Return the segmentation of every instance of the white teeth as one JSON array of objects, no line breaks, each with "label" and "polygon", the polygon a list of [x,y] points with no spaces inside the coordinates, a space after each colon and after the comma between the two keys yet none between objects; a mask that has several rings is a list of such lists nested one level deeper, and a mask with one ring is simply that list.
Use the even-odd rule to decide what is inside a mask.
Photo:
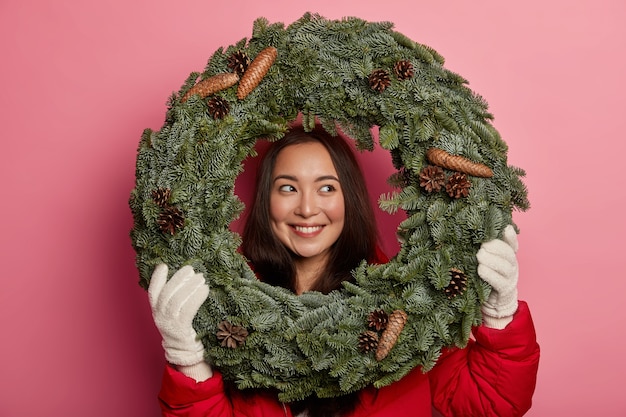
[{"label": "white teeth", "polygon": [[322,227],[320,226],[308,227],[294,226],[295,230],[301,233],[313,233],[321,229]]}]

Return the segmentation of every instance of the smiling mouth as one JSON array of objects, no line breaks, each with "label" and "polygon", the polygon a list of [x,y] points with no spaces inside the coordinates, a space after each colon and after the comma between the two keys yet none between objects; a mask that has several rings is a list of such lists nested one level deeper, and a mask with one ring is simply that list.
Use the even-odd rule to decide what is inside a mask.
[{"label": "smiling mouth", "polygon": [[293,226],[294,230],[299,233],[306,234],[312,234],[318,232],[322,230],[323,226],[309,226],[305,227],[301,226]]}]

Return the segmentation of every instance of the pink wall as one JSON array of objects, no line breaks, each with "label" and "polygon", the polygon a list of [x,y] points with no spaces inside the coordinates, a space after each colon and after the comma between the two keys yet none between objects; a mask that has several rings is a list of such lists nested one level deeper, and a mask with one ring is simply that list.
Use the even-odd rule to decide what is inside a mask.
[{"label": "pink wall", "polygon": [[[2,185],[0,254],[4,271],[0,291],[0,416],[157,416],[156,395],[164,362],[158,336],[152,324],[145,293],[139,288],[128,233],[132,223],[126,200],[133,185],[135,149],[144,127],[160,128],[167,98],[192,70],[201,70],[210,54],[219,46],[227,46],[248,35],[256,17],[290,23],[309,9],[332,19],[351,14],[371,21],[393,21],[399,31],[436,49],[447,58],[447,66],[470,80],[470,86],[489,101],[496,125],[510,147],[510,162],[527,169],[532,210],[515,215],[520,227],[521,297],[531,304],[543,352],[532,416],[626,416],[626,399],[622,389],[626,367],[626,312],[623,301],[626,290],[623,235],[626,231],[623,163],[625,122],[626,8],[622,0],[503,2],[499,0],[438,2],[391,0],[380,2],[318,0],[314,2],[275,0],[270,7],[248,0],[235,2],[147,0],[95,2],[76,1],[3,0],[0,6]],[[387,161],[388,155],[377,153],[372,158]]]}]

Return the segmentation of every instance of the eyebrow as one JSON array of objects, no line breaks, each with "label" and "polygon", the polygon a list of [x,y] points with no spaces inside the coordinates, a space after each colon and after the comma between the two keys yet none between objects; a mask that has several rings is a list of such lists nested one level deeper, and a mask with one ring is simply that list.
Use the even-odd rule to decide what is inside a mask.
[{"label": "eyebrow", "polygon": [[[291,181],[297,182],[298,180],[296,176],[288,175],[278,175],[273,179],[273,183],[280,179],[285,179]],[[338,178],[332,175],[323,175],[325,176],[316,177],[315,182],[319,182],[331,180],[339,182]]]}]

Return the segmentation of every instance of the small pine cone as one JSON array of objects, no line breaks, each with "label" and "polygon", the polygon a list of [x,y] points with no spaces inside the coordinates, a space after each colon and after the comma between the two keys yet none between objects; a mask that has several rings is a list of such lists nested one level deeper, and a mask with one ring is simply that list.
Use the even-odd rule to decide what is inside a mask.
[{"label": "small pine cone", "polygon": [[157,189],[152,191],[151,195],[154,202],[160,207],[165,208],[168,204],[168,200],[170,199],[171,195],[171,190],[167,188],[159,188]]},{"label": "small pine cone", "polygon": [[456,199],[469,196],[469,189],[471,185],[470,181],[467,178],[467,174],[456,172],[450,176],[445,184],[446,190],[449,196]]},{"label": "small pine cone", "polygon": [[256,88],[272,66],[277,57],[278,52],[276,48],[271,46],[263,49],[250,64],[240,80],[237,92],[237,98],[241,100],[245,98],[248,94]]},{"label": "small pine cone", "polygon": [[428,193],[435,192],[439,192],[445,183],[445,174],[442,168],[437,166],[433,166],[429,165],[422,169],[419,174],[419,181],[420,187],[424,188]]},{"label": "small pine cone", "polygon": [[413,65],[410,61],[406,60],[399,60],[394,66],[394,72],[399,80],[406,80],[412,78],[414,75],[414,69]]},{"label": "small pine cone", "polygon": [[376,353],[376,360],[380,361],[386,357],[393,347],[406,323],[408,318],[407,314],[401,310],[394,310],[390,316],[387,327],[380,337]]},{"label": "small pine cone", "polygon": [[390,86],[391,80],[388,71],[381,69],[377,69],[372,72],[368,77],[368,81],[371,88],[378,92],[383,92],[386,88]]},{"label": "small pine cone", "polygon": [[450,282],[444,291],[448,299],[452,299],[464,293],[467,288],[467,278],[465,274],[461,271],[455,268],[450,270],[451,277]]},{"label": "small pine cone", "polygon": [[359,335],[359,350],[364,353],[368,353],[368,352],[376,350],[378,346],[378,342],[379,338],[377,333],[373,331],[365,331]]},{"label": "small pine cone", "polygon": [[166,233],[170,233],[172,236],[176,231],[184,226],[184,216],[182,212],[178,208],[171,206],[166,206],[160,214],[157,220],[157,222],[162,232]]},{"label": "small pine cone", "polygon": [[426,153],[427,159],[433,164],[444,168],[474,176],[488,178],[493,176],[493,171],[487,166],[485,164],[474,162],[460,155],[453,155],[442,149],[434,148],[429,148]]},{"label": "small pine cone", "polygon": [[232,349],[236,348],[244,343],[248,335],[248,331],[244,327],[235,325],[225,320],[218,324],[218,328],[217,337],[221,342],[221,347],[227,347]]},{"label": "small pine cone", "polygon": [[209,114],[215,119],[223,119],[228,113],[230,109],[230,106],[227,100],[219,96],[215,96],[209,99],[207,103],[208,109]]},{"label": "small pine cone", "polygon": [[379,310],[375,310],[369,313],[367,320],[368,320],[368,327],[376,329],[376,331],[384,330],[387,325],[389,317],[387,313],[384,310],[380,309]]},{"label": "small pine cone", "polygon": [[228,61],[227,65],[229,69],[230,69],[236,74],[241,77],[247,69],[250,64],[250,59],[246,53],[242,51],[236,51],[228,57]]},{"label": "small pine cone", "polygon": [[200,81],[195,85],[182,97],[181,101],[184,102],[188,100],[192,95],[197,94],[202,98],[204,98],[215,93],[235,85],[239,79],[239,75],[232,73],[221,73]]}]

